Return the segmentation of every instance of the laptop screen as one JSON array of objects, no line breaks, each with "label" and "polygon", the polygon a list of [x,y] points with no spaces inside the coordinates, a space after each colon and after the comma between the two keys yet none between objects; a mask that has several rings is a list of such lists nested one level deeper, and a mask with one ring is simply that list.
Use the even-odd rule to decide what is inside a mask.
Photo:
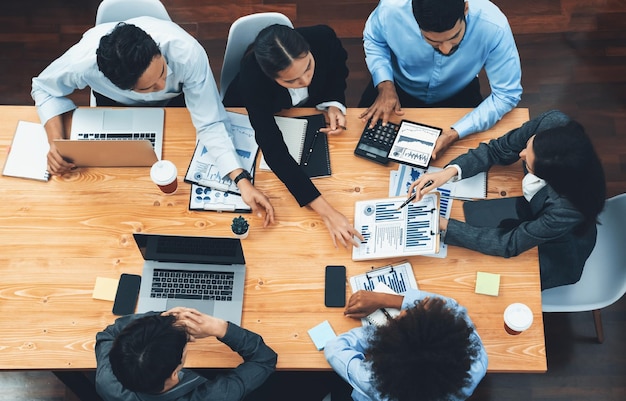
[{"label": "laptop screen", "polygon": [[184,236],[149,234],[134,233],[133,235],[140,251],[145,260],[153,260],[163,262],[194,263],[227,264],[246,264],[240,239],[236,238],[216,237]]}]

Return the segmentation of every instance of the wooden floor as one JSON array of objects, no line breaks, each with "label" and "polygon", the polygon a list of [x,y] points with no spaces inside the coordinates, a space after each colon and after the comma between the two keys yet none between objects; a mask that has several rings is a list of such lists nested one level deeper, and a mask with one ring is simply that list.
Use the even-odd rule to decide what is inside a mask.
[{"label": "wooden floor", "polygon": [[[529,108],[532,116],[553,108],[561,109],[582,123],[590,134],[603,162],[607,177],[609,197],[626,191],[626,29],[626,3],[622,0],[494,0],[508,17],[515,35],[522,62],[524,92],[520,106]],[[593,321],[590,313],[545,315],[548,373],[535,375],[509,374],[489,374],[478,388],[471,400],[626,400],[626,344],[623,340],[626,329],[626,298],[603,311],[606,340],[602,345],[594,343]],[[378,1],[354,0],[272,0],[268,1],[186,0],[163,0],[172,18],[198,39],[206,49],[217,80],[229,25],[238,16],[261,11],[280,11],[289,16],[297,27],[326,22],[336,30],[349,54],[348,106],[355,106],[369,76],[364,63],[361,37],[364,21]],[[99,0],[24,0],[15,2],[2,1],[0,5],[0,104],[33,104],[30,95],[30,80],[71,45],[92,25]],[[51,372],[2,372],[0,376],[0,400],[77,400]],[[88,94],[84,91],[73,96],[77,104],[88,105]],[[15,318],[0,305],[0,316],[5,319]],[[299,392],[307,386],[304,374]],[[298,400],[298,392],[289,399]]]}]

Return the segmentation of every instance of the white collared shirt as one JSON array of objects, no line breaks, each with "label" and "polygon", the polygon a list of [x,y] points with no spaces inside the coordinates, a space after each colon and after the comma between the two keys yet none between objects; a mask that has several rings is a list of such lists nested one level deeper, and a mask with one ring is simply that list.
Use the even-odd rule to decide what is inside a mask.
[{"label": "white collared shirt", "polygon": [[[309,98],[308,87],[304,87],[302,88],[287,88],[291,98],[293,107],[296,107],[300,105],[305,103]],[[335,101],[331,101],[325,102],[316,105],[316,109],[322,111],[327,111],[329,107],[333,106],[338,108],[345,115],[347,110],[345,106],[339,102]]]},{"label": "white collared shirt", "polygon": [[242,167],[229,134],[230,124],[227,114],[222,104],[206,53],[200,43],[175,23],[148,17],[139,17],[125,21],[142,29],[154,39],[167,63],[166,87],[162,91],[146,93],[120,89],[104,76],[97,66],[96,53],[101,37],[113,30],[117,23],[107,23],[98,25],[86,32],[80,41],[52,63],[38,76],[33,78],[31,95],[35,101],[41,123],[45,124],[50,118],[75,109],[77,105],[67,96],[76,90],[87,87],[119,103],[148,107],[163,107],[173,98],[184,92],[186,105],[197,132],[197,138],[207,149],[222,175]]},{"label": "white collared shirt", "polygon": [[525,199],[530,202],[534,195],[546,185],[546,181],[538,177],[531,173],[527,173],[524,177],[522,181],[522,188]]}]

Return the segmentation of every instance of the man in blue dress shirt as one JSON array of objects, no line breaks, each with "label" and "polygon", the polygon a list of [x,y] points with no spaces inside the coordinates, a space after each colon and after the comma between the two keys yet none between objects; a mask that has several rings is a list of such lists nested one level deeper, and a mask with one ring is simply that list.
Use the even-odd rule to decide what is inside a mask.
[{"label": "man in blue dress shirt", "polygon": [[[433,159],[437,157],[457,139],[476,132],[487,130],[518,104],[522,93],[520,60],[510,27],[504,14],[493,4],[487,0],[382,0],[366,21],[364,32],[364,47],[367,65],[372,78],[359,103],[359,107],[369,107],[360,117],[365,121],[372,119],[372,125],[380,118],[385,124],[393,114],[402,115],[401,107],[455,107],[474,109],[445,129],[436,144]],[[483,100],[480,91],[478,74],[484,67],[492,92]]]},{"label": "man in blue dress shirt", "polygon": [[335,371],[353,387],[352,398],[357,401],[390,400],[402,401],[411,400],[464,400],[470,396],[486,373],[488,362],[487,355],[481,340],[465,309],[452,299],[418,290],[409,290],[404,296],[368,291],[359,291],[352,295],[344,312],[347,317],[362,318],[381,308],[403,309],[398,317],[388,320],[386,325],[378,327],[374,326],[358,327],[340,335],[327,343],[324,350],[326,358]]}]

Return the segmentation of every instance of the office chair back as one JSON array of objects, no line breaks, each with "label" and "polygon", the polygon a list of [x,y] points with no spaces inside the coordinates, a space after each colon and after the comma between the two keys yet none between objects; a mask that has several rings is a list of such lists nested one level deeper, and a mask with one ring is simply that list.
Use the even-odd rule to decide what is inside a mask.
[{"label": "office chair back", "polygon": [[599,342],[603,341],[602,329],[599,310],[608,306],[619,300],[626,292],[626,193],[612,197],[606,201],[605,208],[599,217],[597,241],[594,249],[586,262],[581,278],[578,283],[544,290],[542,294],[542,306],[543,312],[571,312],[594,311],[594,317],[596,321],[596,328]]},{"label": "office chair back", "polygon": [[232,24],[229,30],[224,58],[220,76],[220,93],[222,100],[229,85],[240,70],[240,63],[245,51],[248,47],[253,42],[260,31],[266,27],[275,24],[281,24],[294,28],[288,17],[280,13],[274,12],[268,12],[266,13],[257,13],[241,17]]},{"label": "office chair back", "polygon": [[171,19],[163,4],[158,0],[103,0],[100,4],[97,11],[95,25],[110,22],[118,22],[137,17],[148,16],[164,20],[171,21]]}]

